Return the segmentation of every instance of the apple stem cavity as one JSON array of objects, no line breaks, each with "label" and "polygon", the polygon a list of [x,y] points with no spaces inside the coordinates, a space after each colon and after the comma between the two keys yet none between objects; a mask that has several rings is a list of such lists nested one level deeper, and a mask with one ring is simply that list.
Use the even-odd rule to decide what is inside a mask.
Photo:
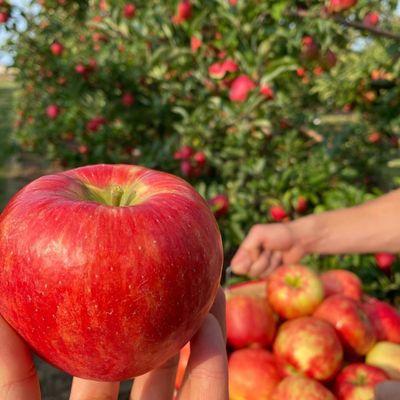
[{"label": "apple stem cavity", "polygon": [[123,189],[118,185],[116,185],[112,187],[111,192],[111,203],[112,205],[117,207],[121,205],[121,200],[124,193]]}]

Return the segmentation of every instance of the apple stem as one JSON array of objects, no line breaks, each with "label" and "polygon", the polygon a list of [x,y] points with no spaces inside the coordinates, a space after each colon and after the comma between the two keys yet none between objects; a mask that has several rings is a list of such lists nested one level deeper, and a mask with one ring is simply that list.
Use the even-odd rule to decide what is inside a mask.
[{"label": "apple stem", "polygon": [[120,206],[122,197],[123,195],[123,189],[118,185],[114,186],[113,186],[111,190],[111,202],[113,206]]}]

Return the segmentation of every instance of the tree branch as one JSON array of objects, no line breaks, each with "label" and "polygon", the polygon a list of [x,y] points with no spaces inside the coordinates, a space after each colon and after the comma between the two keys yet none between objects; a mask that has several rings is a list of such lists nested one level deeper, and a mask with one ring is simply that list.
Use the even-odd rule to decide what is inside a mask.
[{"label": "tree branch", "polygon": [[297,10],[293,15],[303,18],[311,17],[315,17],[323,19],[332,19],[338,23],[344,26],[371,33],[375,35],[395,40],[400,42],[400,34],[385,30],[375,27],[365,25],[362,22],[350,21],[338,15],[330,14],[323,12],[316,15],[308,13],[306,10]]}]

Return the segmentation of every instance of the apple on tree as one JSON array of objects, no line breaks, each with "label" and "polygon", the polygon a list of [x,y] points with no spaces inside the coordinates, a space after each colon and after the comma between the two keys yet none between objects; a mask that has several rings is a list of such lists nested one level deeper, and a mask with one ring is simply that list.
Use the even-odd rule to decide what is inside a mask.
[{"label": "apple on tree", "polygon": [[186,182],[172,175],[132,165],[93,165],[42,177],[32,182],[14,196],[0,217],[0,313],[8,322],[41,357],[72,375],[97,380],[118,381],[140,375],[160,365],[176,354],[198,329],[210,309],[218,289],[223,257],[221,237],[215,220],[205,200]]}]

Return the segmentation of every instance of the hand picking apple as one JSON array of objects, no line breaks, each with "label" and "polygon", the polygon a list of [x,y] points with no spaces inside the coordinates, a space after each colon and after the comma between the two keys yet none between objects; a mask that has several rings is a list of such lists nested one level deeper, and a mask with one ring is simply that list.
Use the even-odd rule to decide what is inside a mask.
[{"label": "hand picking apple", "polygon": [[[400,252],[400,190],[396,190],[377,199],[355,207],[306,216],[290,222],[254,225],[232,260],[231,264],[233,272],[237,274],[244,274],[254,277],[265,277],[277,267],[283,264],[293,264],[298,262],[307,254],[379,253],[376,261],[382,262],[382,268],[387,268],[387,257],[382,257],[382,251],[384,255]],[[395,257],[391,256],[391,265]]]},{"label": "hand picking apple", "polygon": [[40,391],[30,352],[30,348],[50,363],[75,376],[70,399],[117,399],[118,381],[136,377],[131,399],[172,399],[179,350],[191,339],[191,353],[186,374],[178,399],[200,399],[203,392],[210,393],[209,399],[227,400],[227,364],[225,348],[225,307],[223,294],[219,287],[223,256],[221,238],[216,222],[207,204],[188,183],[171,175],[136,166],[122,165],[94,165],[42,177],[31,183],[14,196],[0,217],[0,330],[0,398],[9,400],[20,399],[40,399]]}]

